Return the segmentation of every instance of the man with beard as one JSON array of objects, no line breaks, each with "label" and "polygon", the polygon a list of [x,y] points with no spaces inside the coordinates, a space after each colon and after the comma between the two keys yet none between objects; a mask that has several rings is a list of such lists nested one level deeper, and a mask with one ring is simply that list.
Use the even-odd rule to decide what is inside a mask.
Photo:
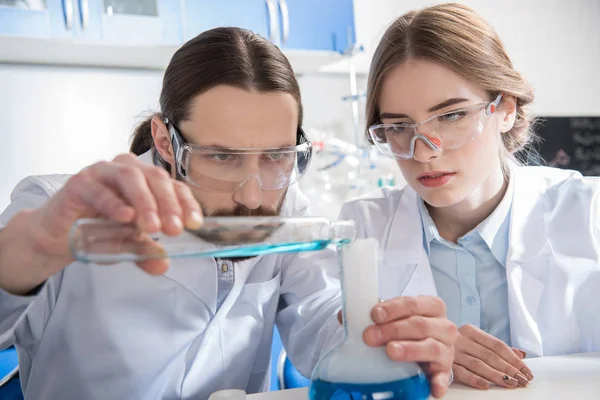
[{"label": "man with beard", "polygon": [[[290,64],[278,48],[259,36],[239,28],[218,28],[201,34],[177,51],[165,72],[159,110],[136,129],[129,154],[90,166],[73,177],[51,175],[26,178],[14,190],[11,204],[0,217],[0,328],[0,348],[15,344],[19,352],[22,384],[26,399],[204,399],[218,389],[239,388],[251,393],[267,390],[272,329],[276,322],[291,360],[302,373],[308,376],[320,356],[338,341],[343,333],[337,317],[341,305],[335,252],[328,250],[310,254],[280,254],[242,260],[190,259],[173,261],[159,260],[111,265],[82,265],[73,260],[68,249],[68,230],[78,218],[100,217],[123,223],[134,223],[142,232],[177,236],[184,228],[193,229],[200,227],[204,216],[299,216],[307,214],[308,202],[293,184],[303,175],[310,161],[311,147],[302,130],[302,107],[299,89]],[[428,363],[432,386],[447,387],[456,330],[446,319],[443,304],[433,297],[391,300],[383,304],[389,318],[379,325],[389,339],[374,346],[399,342],[406,350],[405,354],[390,352],[390,357],[403,361],[411,357]],[[410,328],[410,317],[419,314],[424,324],[422,332]],[[396,329],[394,323],[406,324],[406,329]]]}]

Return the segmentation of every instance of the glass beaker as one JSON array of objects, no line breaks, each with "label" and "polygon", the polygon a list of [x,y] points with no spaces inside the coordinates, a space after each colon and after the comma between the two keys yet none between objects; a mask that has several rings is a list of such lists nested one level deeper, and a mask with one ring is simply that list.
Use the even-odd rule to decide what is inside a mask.
[{"label": "glass beaker", "polygon": [[161,234],[142,234],[136,226],[118,223],[100,219],[81,219],[74,224],[70,232],[69,244],[72,255],[76,260],[87,263],[113,263],[127,261],[137,262],[154,259],[171,258],[207,257],[222,258],[248,257],[276,253],[310,251],[321,250],[327,246],[352,241],[355,237],[356,229],[353,221],[330,221],[324,218],[312,217],[287,218],[283,217],[205,217],[202,226],[196,230],[184,230],[180,235],[172,236]]},{"label": "glass beaker", "polygon": [[371,310],[379,301],[378,254],[378,244],[376,239],[358,239],[351,243],[340,245],[340,261],[342,288],[342,307],[345,336],[344,342],[330,351],[319,361],[312,374],[309,395],[310,400],[374,400],[378,399],[401,400],[420,400],[429,398],[430,390],[428,381],[417,363],[392,361],[388,356],[384,347],[369,347],[363,341],[364,330],[374,323],[371,319]]}]

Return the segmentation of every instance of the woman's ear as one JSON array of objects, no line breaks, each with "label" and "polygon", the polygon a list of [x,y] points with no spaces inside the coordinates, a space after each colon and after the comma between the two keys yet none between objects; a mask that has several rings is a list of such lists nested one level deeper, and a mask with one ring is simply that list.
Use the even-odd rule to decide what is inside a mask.
[{"label": "woman's ear", "polygon": [[174,165],[174,154],[170,137],[169,131],[167,127],[163,121],[160,116],[156,115],[151,119],[151,130],[156,150],[164,160],[172,166]]},{"label": "woman's ear", "polygon": [[498,111],[500,111],[499,115],[503,118],[500,123],[500,129],[501,133],[505,133],[509,131],[513,128],[515,121],[517,113],[517,107],[516,98],[513,96],[505,95],[505,97],[503,98]]}]

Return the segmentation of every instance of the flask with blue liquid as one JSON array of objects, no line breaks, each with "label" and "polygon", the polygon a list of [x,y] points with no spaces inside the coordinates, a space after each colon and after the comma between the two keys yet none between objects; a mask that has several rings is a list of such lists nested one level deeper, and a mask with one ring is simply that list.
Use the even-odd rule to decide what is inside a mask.
[{"label": "flask with blue liquid", "polygon": [[384,347],[368,347],[363,340],[363,333],[368,326],[372,325],[371,310],[379,301],[378,254],[378,242],[374,239],[358,239],[353,242],[340,246],[340,262],[342,286],[343,318],[345,333],[345,341],[329,352],[319,362],[312,373],[309,395],[310,400],[418,400],[427,399],[430,393],[429,384],[418,363],[392,361],[388,356]]}]

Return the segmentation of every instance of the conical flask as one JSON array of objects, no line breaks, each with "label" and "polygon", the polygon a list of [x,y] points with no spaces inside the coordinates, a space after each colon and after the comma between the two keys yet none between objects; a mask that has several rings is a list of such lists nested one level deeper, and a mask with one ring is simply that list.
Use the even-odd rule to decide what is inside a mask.
[{"label": "conical flask", "polygon": [[309,395],[310,400],[374,400],[378,399],[395,400],[418,400],[427,399],[430,393],[429,384],[418,363],[392,361],[388,356],[384,347],[371,347],[366,345],[363,340],[364,329],[373,324],[371,317],[371,310],[379,301],[378,257],[378,242],[374,239],[358,239],[352,243],[340,245],[340,262],[342,286],[343,318],[345,333],[345,341],[327,353],[317,364],[312,374]]}]

